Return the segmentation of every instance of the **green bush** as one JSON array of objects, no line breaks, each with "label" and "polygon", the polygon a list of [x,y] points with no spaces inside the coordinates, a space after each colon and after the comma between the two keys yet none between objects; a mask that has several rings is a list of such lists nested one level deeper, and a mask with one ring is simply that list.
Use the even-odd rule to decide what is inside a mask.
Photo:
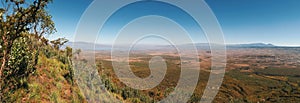
[{"label": "green bush", "polygon": [[46,45],[48,46],[44,46],[44,47],[40,49],[40,53],[41,51],[47,58],[51,58],[56,56],[57,54],[58,56],[58,52],[51,47],[52,46]]},{"label": "green bush", "polygon": [[5,80],[11,80],[15,82],[13,85],[17,86],[21,86],[25,84],[27,80],[26,77],[30,76],[28,75],[34,72],[35,68],[34,69],[35,63],[35,58],[36,52],[32,50],[30,45],[31,43],[31,42],[28,38],[24,37],[22,37],[18,39],[13,43],[9,61],[8,60],[8,65],[10,69],[5,70],[4,72],[7,79]]},{"label": "green bush", "polygon": [[20,37],[14,41],[12,45],[10,55],[9,53],[8,67],[3,70],[2,85],[1,89],[4,90],[3,93],[3,100],[7,101],[7,102],[14,99],[12,94],[20,88],[27,88],[28,86],[28,76],[36,71],[35,70],[36,51],[32,49],[32,43],[30,39],[26,37]]}]

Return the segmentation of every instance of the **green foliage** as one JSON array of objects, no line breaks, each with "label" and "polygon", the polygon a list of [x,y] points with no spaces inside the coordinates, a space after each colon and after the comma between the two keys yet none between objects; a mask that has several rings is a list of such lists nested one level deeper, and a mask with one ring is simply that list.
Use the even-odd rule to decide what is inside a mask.
[{"label": "green foliage", "polygon": [[[1,49],[0,56],[1,61],[0,74],[0,97],[1,101],[6,100],[2,98],[4,98],[6,92],[7,95],[15,89],[26,83],[26,78],[32,70],[37,61],[36,60],[37,55],[33,56],[34,51],[39,49],[40,45],[30,44],[28,39],[33,35],[39,42],[43,35],[47,34],[51,34],[55,32],[54,22],[50,19],[52,18],[45,9],[52,0],[2,0],[2,4],[0,8],[0,51]],[[34,46],[36,48],[30,48]],[[33,50],[30,53],[29,50]]]},{"label": "green foliage", "polygon": [[64,38],[58,38],[58,39],[51,41],[50,41],[53,45],[54,48],[58,50],[58,48],[59,50],[61,46],[68,42],[68,40]]},{"label": "green foliage", "polygon": [[73,56],[72,52],[72,48],[68,46],[66,48],[66,53],[67,57],[72,57]]},{"label": "green foliage", "polygon": [[61,55],[57,55],[57,59],[63,63],[65,64],[69,62],[69,58],[65,55],[63,54],[59,54]]},{"label": "green foliage", "polygon": [[154,100],[149,97],[149,96],[142,93],[138,90],[127,87],[122,87],[122,88],[118,86],[113,82],[112,83],[111,78],[108,78],[105,74],[101,74],[101,78],[104,83],[104,87],[110,92],[118,95],[122,97],[122,99],[128,102],[135,103],[142,103],[140,102],[147,103],[152,103]]},{"label": "green foliage", "polygon": [[273,76],[287,76],[300,77],[300,69],[294,68],[267,68],[265,69],[259,69],[255,70],[256,75],[257,74],[261,74]]},{"label": "green foliage", "polygon": [[13,68],[6,71],[7,75],[14,75],[16,76],[27,75],[32,72],[35,65],[34,60],[34,59],[36,52],[33,51],[30,45],[31,43],[29,39],[25,37],[23,37],[18,39],[14,42],[11,52],[12,51],[10,55],[10,59],[8,63],[8,64],[10,68]]},{"label": "green foliage", "polygon": [[[1,64],[0,71],[0,102],[22,102],[26,101],[33,102],[42,102],[47,101],[58,102],[67,101],[64,99],[68,99],[77,102],[83,102],[84,98],[80,93],[78,87],[77,90],[73,79],[74,73],[72,67],[72,61],[69,59],[73,56],[72,52],[72,48],[68,47],[64,50],[59,50],[60,47],[69,40],[62,38],[50,42],[54,44],[55,50],[51,45],[47,44],[49,40],[42,36],[52,34],[56,31],[54,23],[51,19],[53,18],[46,10],[47,5],[53,1],[51,0],[2,0],[0,10],[0,60]],[[64,91],[66,89],[69,91]]]},{"label": "green foliage", "polygon": [[56,63],[57,65],[57,62],[61,62],[62,64],[66,64],[62,67],[61,67],[64,72],[63,73],[64,78],[66,78],[69,82],[73,84],[73,79],[74,73],[72,67],[72,63],[70,59],[72,55],[73,54],[69,54],[72,52],[72,48],[68,47],[64,50],[58,50],[54,49],[50,46],[46,45],[48,46],[46,46],[40,49],[42,50],[39,52],[46,56],[46,58],[50,58],[54,60],[58,60],[54,64]]},{"label": "green foliage", "polygon": [[8,65],[10,69],[5,69],[4,72],[4,81],[3,79],[4,84],[2,88],[5,89],[6,87],[6,91],[8,89],[10,90],[5,92],[9,93],[14,91],[12,90],[14,90],[21,87],[25,87],[29,84],[26,83],[28,82],[27,78],[30,74],[34,72],[35,70],[34,65],[35,67],[35,62],[34,60],[36,52],[32,51],[30,47],[32,47],[30,45],[31,43],[29,39],[25,37],[21,37],[23,38],[19,38],[13,43],[11,52],[10,56],[10,60],[8,61]]},{"label": "green foliage", "polygon": [[[3,72],[4,68],[9,68],[8,65],[11,56],[10,55],[13,49],[12,48],[13,42],[20,38],[25,37],[29,37],[28,34],[30,34],[34,35],[36,39],[40,40],[44,34],[51,34],[55,32],[55,29],[53,21],[51,19],[51,15],[48,14],[45,9],[46,8],[48,3],[52,2],[52,0],[27,0],[29,1],[21,0],[4,0],[2,1],[2,5],[0,8],[0,35],[1,40],[0,42],[1,46],[1,50],[0,54],[1,56],[1,60],[0,77],[2,77]],[[36,49],[40,46],[38,46],[34,49]]]},{"label": "green foliage", "polygon": [[9,95],[14,93],[15,91],[16,90],[20,88],[27,88],[28,86],[28,76],[33,73],[35,72],[36,59],[37,59],[36,55],[38,55],[36,51],[32,49],[32,41],[27,37],[20,37],[13,42],[11,50],[9,57],[8,66],[10,68],[4,69],[3,74],[2,88],[4,93],[3,95],[7,95],[6,96],[2,98],[6,98],[5,99],[11,98]]},{"label": "green foliage", "polygon": [[42,47],[44,48],[40,48],[39,52],[44,54],[46,57],[47,58],[55,58],[58,54],[59,56],[59,52],[58,51],[53,49],[51,46],[47,45],[45,46]]}]

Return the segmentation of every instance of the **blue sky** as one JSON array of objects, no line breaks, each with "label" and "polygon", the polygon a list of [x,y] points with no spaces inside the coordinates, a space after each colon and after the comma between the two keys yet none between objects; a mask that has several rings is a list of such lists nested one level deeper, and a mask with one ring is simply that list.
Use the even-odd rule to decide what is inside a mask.
[{"label": "blue sky", "polygon": [[85,10],[90,4],[93,0],[54,0],[53,3],[48,6],[48,10],[53,17],[53,19],[55,23],[56,28],[58,32],[53,35],[52,35],[48,38],[53,39],[60,37],[65,37],[71,40],[73,37],[75,33],[76,28],[81,16],[84,12]]},{"label": "blue sky", "polygon": [[[227,44],[248,43],[255,43],[259,42],[266,43],[271,43],[277,45],[296,46],[300,46],[300,11],[300,0],[206,0],[206,1],[213,11],[218,19],[224,33],[225,40]],[[81,16],[92,1],[93,0],[54,0],[54,3],[50,5],[48,9],[53,16],[53,19],[56,24],[56,27],[58,31],[57,33],[49,37],[51,39],[63,36],[71,40],[74,36],[78,21],[79,21]],[[116,21],[114,25],[119,25]],[[129,12],[134,14],[138,12],[136,12]]]}]

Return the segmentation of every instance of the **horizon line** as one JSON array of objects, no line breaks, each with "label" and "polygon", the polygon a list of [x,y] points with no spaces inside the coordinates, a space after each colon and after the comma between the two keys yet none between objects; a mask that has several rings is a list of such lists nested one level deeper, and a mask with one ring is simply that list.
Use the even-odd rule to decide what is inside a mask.
[{"label": "horizon line", "polygon": [[[275,47],[300,47],[300,45],[279,45],[270,43],[260,42],[250,42],[248,43],[225,43],[226,46],[235,45],[251,44],[260,44],[271,45]],[[73,42],[75,41],[70,41],[67,43],[86,43],[100,45],[111,45],[113,44],[109,44],[103,43],[104,44],[96,43],[89,42],[83,41],[79,41]],[[195,43],[189,43],[179,44],[181,45],[196,44],[210,44],[212,43],[202,42],[199,42]],[[139,44],[142,45],[171,45],[169,44],[152,44],[147,43],[143,44]],[[119,45],[129,45],[127,44],[116,44]],[[217,43],[213,43],[211,44],[215,44]]]}]

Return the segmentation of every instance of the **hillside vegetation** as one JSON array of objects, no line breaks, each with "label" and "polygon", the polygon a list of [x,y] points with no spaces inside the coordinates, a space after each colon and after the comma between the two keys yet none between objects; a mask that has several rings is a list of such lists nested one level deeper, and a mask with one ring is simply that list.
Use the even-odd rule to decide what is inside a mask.
[{"label": "hillside vegetation", "polygon": [[51,17],[46,10],[47,5],[53,1],[51,0],[2,0],[2,5],[0,8],[0,52],[0,61],[1,65],[0,72],[0,102],[8,103],[13,102],[85,102],[84,96],[80,92],[75,80],[73,78],[72,62],[70,58],[72,58],[72,48],[68,47],[64,49],[60,49],[61,46],[69,40],[62,38],[56,40],[50,41],[43,36],[50,35],[57,31]]},{"label": "hillside vegetation", "polygon": [[[33,70],[27,76],[22,79],[18,81],[9,81],[13,79],[5,80],[8,81],[8,85],[4,84],[3,87],[4,88],[3,99],[2,101],[11,102],[60,102],[58,103],[65,102],[85,102],[84,96],[81,93],[73,78],[72,71],[73,73],[71,62],[68,56],[66,50],[57,50],[50,46],[46,46],[39,52],[37,64],[32,68]],[[12,88],[15,84],[19,84],[19,86]]]}]

